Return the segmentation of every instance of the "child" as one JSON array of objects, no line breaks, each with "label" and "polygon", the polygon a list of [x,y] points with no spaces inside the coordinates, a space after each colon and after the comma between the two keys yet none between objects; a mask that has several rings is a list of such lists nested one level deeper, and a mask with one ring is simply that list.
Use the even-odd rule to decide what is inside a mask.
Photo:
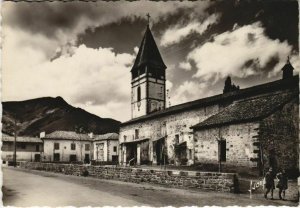
[{"label": "child", "polygon": [[274,179],[273,169],[271,168],[269,168],[269,169],[265,176],[265,185],[266,191],[264,195],[264,196],[267,200],[267,195],[271,190],[271,199],[273,199],[273,189],[275,188]]},{"label": "child", "polygon": [[[288,189],[288,179],[286,173],[284,169],[281,170],[283,171],[279,171],[277,175],[277,179],[279,180],[277,186],[277,187],[279,190],[279,199],[284,200],[285,198],[285,190]],[[283,198],[282,196],[283,193]]]}]

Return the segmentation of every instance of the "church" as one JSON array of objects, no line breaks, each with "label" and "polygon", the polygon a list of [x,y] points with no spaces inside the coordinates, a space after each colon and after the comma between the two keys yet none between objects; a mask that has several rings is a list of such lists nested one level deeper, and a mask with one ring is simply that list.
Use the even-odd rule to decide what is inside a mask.
[{"label": "church", "polygon": [[282,79],[271,82],[242,89],[232,83],[229,76],[225,82],[223,93],[170,107],[166,108],[166,66],[161,56],[148,24],[137,55],[131,70],[131,120],[121,124],[119,136],[119,161],[121,165],[157,165],[194,166],[207,171],[217,171],[252,172],[257,175],[261,175],[268,167],[283,168],[292,173],[299,173],[299,164],[298,160],[299,146],[298,134],[299,112],[299,77],[293,75],[294,68],[288,60],[282,69]]}]

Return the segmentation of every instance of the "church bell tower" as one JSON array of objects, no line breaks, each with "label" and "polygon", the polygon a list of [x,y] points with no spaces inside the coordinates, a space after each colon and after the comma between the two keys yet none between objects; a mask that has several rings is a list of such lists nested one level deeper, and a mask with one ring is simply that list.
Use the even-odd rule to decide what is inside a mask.
[{"label": "church bell tower", "polygon": [[154,112],[165,109],[166,89],[165,80],[165,74],[166,66],[163,61],[154,39],[149,27],[149,19],[148,24],[143,38],[135,61],[133,66],[131,70],[132,77],[131,84],[131,112],[132,118],[136,118],[142,116],[147,115]]}]

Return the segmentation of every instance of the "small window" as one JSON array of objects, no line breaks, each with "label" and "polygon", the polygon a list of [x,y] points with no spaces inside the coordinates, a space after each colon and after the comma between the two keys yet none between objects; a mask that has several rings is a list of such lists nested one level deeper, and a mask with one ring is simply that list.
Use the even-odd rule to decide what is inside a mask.
[{"label": "small window", "polygon": [[138,86],[137,91],[137,101],[140,102],[141,100],[141,90],[140,86]]},{"label": "small window", "polygon": [[138,139],[139,137],[139,129],[135,129],[135,139]]},{"label": "small window", "polygon": [[179,134],[176,134],[175,137],[175,144],[179,144]]},{"label": "small window", "polygon": [[72,154],[70,156],[70,162],[76,162],[77,160],[77,159],[76,155]]},{"label": "small window", "polygon": [[55,150],[59,150],[59,143],[54,143],[54,148]]},{"label": "small window", "polygon": [[114,152],[117,152],[117,146],[114,146],[113,149]]},{"label": "small window", "polygon": [[60,154],[58,153],[54,153],[54,159],[53,157],[54,161],[60,161]]},{"label": "small window", "polygon": [[39,152],[40,150],[40,146],[38,145],[36,145],[36,152]]},{"label": "small window", "polygon": [[126,142],[127,136],[125,135],[122,137],[124,138],[124,142]]},{"label": "small window", "polygon": [[222,140],[219,142],[220,148],[220,161],[224,161],[225,163],[226,159],[226,140]]},{"label": "small window", "polygon": [[88,151],[90,150],[90,144],[85,144],[85,150]]},{"label": "small window", "polygon": [[75,143],[71,143],[71,150],[75,150],[76,148],[76,144]]}]

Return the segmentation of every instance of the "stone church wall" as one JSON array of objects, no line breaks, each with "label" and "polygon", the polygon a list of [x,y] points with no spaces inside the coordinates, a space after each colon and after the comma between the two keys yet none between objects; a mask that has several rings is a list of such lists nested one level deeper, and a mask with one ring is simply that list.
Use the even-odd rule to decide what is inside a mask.
[{"label": "stone church wall", "polygon": [[275,168],[285,168],[291,177],[295,177],[299,172],[298,160],[299,150],[299,140],[298,136],[299,130],[299,111],[297,98],[293,101],[288,103],[268,117],[257,122],[238,124],[200,130],[196,130],[194,134],[195,146],[195,164],[211,164],[217,166],[218,162],[218,144],[217,139],[220,138],[226,139],[226,162],[222,162],[223,168],[241,167],[238,172],[252,171],[255,175],[263,174],[263,170],[266,171],[271,165]]},{"label": "stone church wall", "polygon": [[200,130],[196,130],[194,134],[195,144],[195,163],[218,164],[218,140],[221,139],[226,140],[226,161],[222,162],[223,166],[235,166],[256,167],[257,163],[252,161],[252,158],[256,157],[254,152],[258,148],[252,144],[256,139],[257,134],[257,130],[259,125],[258,123],[243,123],[245,124],[228,125],[220,127],[206,129]]},{"label": "stone church wall", "polygon": [[[219,112],[219,105],[212,105],[210,106],[204,107],[196,109],[188,110],[159,118],[149,119],[145,121],[141,121],[133,124],[129,124],[120,128],[120,135],[119,137],[120,143],[124,142],[124,138],[126,138],[126,141],[131,141],[135,140],[135,130],[138,129],[139,133],[139,138],[149,138],[150,140],[149,146],[150,156],[150,161],[155,162],[153,159],[153,144],[152,140],[155,140],[166,136],[167,155],[169,163],[174,164],[175,162],[175,154],[174,147],[176,135],[179,135],[179,142],[187,141],[187,148],[193,150],[193,143],[194,141],[192,131],[190,127],[204,120],[210,116]],[[191,164],[194,158],[190,158],[188,163]]]}]

